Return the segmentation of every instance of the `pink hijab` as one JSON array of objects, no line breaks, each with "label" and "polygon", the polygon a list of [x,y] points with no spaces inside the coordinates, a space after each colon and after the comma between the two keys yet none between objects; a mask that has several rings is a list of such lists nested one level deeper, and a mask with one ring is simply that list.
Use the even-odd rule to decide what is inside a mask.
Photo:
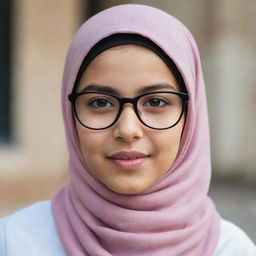
[{"label": "pink hijab", "polygon": [[[197,46],[191,34],[178,20],[166,13],[155,8],[142,5],[119,5],[103,11],[94,16],[84,23],[75,36],[68,51],[63,78],[62,89],[62,107],[69,153],[70,182],[59,190],[52,200],[53,213],[59,235],[68,255],[76,256],[88,255],[93,256],[168,256],[208,256],[213,255],[218,241],[220,229],[220,218],[211,200],[207,195],[209,187],[211,171],[209,133],[207,109],[203,76]],[[190,98],[186,123],[179,151],[175,161],[166,174],[154,185],[142,193],[134,195],[124,195],[116,193],[110,190],[91,173],[84,163],[80,150],[70,103],[66,97],[71,92],[81,63],[88,52],[98,41],[114,33],[136,33],[148,38],[163,49],[174,61],[182,75],[186,85]]]}]

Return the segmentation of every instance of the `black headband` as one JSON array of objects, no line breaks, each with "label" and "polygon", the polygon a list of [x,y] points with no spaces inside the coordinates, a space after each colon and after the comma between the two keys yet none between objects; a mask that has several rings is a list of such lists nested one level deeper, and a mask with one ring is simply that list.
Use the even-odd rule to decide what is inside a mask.
[{"label": "black headband", "polygon": [[178,69],[170,57],[158,46],[149,39],[137,34],[130,34],[124,33],[126,34],[114,34],[101,40],[93,46],[84,59],[82,63],[78,72],[76,80],[74,85],[73,92],[75,92],[82,76],[84,72],[92,60],[98,55],[102,52],[110,48],[121,45],[126,45],[131,44],[140,45],[145,47],[151,50],[157,54],[166,64],[170,69],[178,83],[180,87],[182,92],[187,92],[185,84],[183,79]]}]

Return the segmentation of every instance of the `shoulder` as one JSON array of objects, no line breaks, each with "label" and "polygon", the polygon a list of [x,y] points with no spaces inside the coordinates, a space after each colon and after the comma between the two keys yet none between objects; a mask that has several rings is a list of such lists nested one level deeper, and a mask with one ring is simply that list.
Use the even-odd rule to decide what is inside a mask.
[{"label": "shoulder", "polygon": [[254,244],[246,234],[238,227],[229,221],[223,220],[221,222],[221,231],[219,240],[214,256],[224,256],[228,255],[237,256],[245,255],[248,256],[256,256],[256,248]]},{"label": "shoulder", "polygon": [[21,210],[1,220],[0,221],[0,255],[7,256],[26,256],[31,255],[36,256],[51,255],[62,256],[66,255],[62,246],[59,239],[53,218],[51,211],[51,201],[44,201],[43,202],[39,202]]}]

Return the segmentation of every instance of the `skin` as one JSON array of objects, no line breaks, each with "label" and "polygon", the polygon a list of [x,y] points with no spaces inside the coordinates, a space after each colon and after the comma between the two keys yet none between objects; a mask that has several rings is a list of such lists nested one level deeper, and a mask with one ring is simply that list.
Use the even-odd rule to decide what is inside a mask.
[{"label": "skin", "polygon": [[[131,104],[126,104],[118,121],[110,128],[103,130],[93,130],[85,128],[76,121],[76,125],[82,153],[85,163],[98,179],[104,183],[110,190],[122,194],[134,194],[139,193],[147,189],[157,182],[166,173],[173,163],[176,157],[179,148],[182,131],[184,124],[184,115],[178,124],[171,129],[163,130],[157,130],[151,129],[143,125],[138,119]],[[88,85],[93,84],[104,85],[116,90],[121,97],[133,97],[137,96],[140,89],[156,84],[163,83],[168,84],[175,88],[160,89],[167,91],[181,91],[176,80],[170,70],[158,55],[148,49],[141,46],[133,45],[125,45],[111,48],[98,55],[90,64],[84,73],[80,81],[77,91],[83,91]],[[124,170],[118,167],[110,161],[107,157],[121,151],[137,151],[148,155],[144,162],[136,168],[129,170]]]}]

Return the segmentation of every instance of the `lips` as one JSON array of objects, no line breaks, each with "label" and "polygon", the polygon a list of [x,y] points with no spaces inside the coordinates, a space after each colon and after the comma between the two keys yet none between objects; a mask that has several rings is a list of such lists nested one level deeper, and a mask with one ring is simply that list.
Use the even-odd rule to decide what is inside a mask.
[{"label": "lips", "polygon": [[127,152],[129,151],[122,151],[117,153],[116,153],[109,156],[108,158],[113,159],[126,160],[130,160],[135,159],[148,157],[149,156],[145,154],[140,152],[133,151]]},{"label": "lips", "polygon": [[140,152],[134,151],[122,151],[113,154],[107,157],[107,159],[111,161],[114,165],[120,169],[124,169],[129,170],[138,168],[149,156],[149,155]]}]

